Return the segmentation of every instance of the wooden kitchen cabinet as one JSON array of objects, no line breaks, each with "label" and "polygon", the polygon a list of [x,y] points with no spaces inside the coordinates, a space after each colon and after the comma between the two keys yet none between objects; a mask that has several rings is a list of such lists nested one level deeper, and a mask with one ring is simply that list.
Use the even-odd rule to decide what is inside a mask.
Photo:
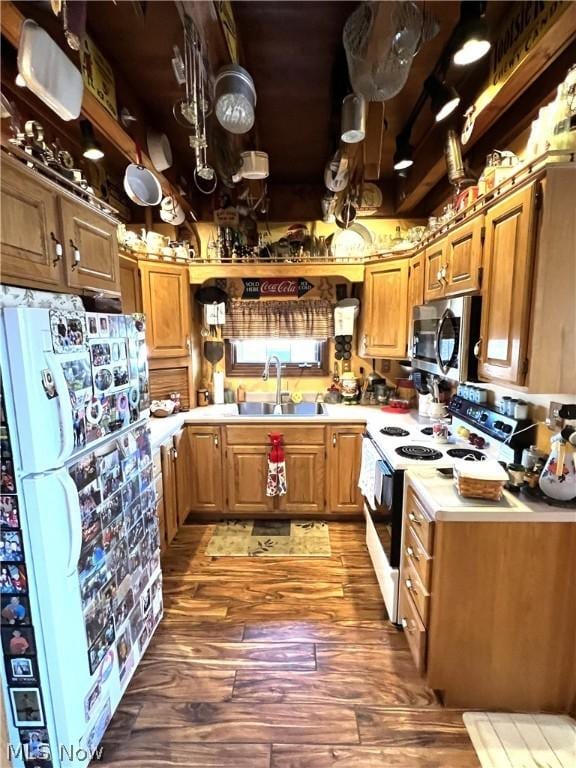
[{"label": "wooden kitchen cabinet", "polygon": [[287,494],[278,498],[278,511],[295,516],[301,515],[322,514],[325,507],[325,447],[316,445],[287,445],[284,449],[286,458]]},{"label": "wooden kitchen cabinet", "polygon": [[3,160],[0,185],[1,195],[1,262],[2,280],[7,283],[37,286],[49,290],[59,289],[63,281],[63,258],[56,249],[61,240],[58,212],[58,194],[53,187],[43,184],[40,180]]},{"label": "wooden kitchen cabinet", "polygon": [[424,297],[426,302],[446,297],[480,291],[481,286],[482,240],[484,217],[480,215],[455,228],[444,237],[427,248],[424,253],[425,274]]},{"label": "wooden kitchen cabinet", "polygon": [[178,530],[178,519],[177,496],[175,465],[175,451],[172,437],[170,437],[160,447],[162,471],[162,477],[163,495],[162,502],[164,522],[164,528],[166,544],[169,546]]},{"label": "wooden kitchen cabinet", "polygon": [[143,311],[147,318],[146,331],[149,354],[150,358],[166,358],[189,357],[191,353],[191,300],[188,267],[180,265],[141,261],[140,266]]},{"label": "wooden kitchen cabinet", "polygon": [[360,355],[382,358],[405,358],[407,350],[408,314],[408,281],[409,259],[397,259],[366,266],[364,289],[363,330],[361,336]]},{"label": "wooden kitchen cabinet", "polygon": [[327,428],[327,479],[326,492],[327,502],[326,513],[358,514],[362,512],[363,507],[361,494],[358,485],[360,470],[362,447],[362,434],[365,428],[360,425],[338,425]]},{"label": "wooden kitchen cabinet", "polygon": [[161,552],[165,551],[167,545],[166,538],[166,533],[163,484],[162,473],[162,461],[161,448],[159,447],[152,453],[153,465],[153,478],[157,501],[157,505],[156,509],[159,527],[159,533]]},{"label": "wooden kitchen cabinet", "polygon": [[531,284],[536,216],[536,184],[532,183],[491,207],[486,214],[485,223],[484,261],[485,273],[483,295],[478,373],[481,378],[511,384],[523,385],[528,368],[527,361],[527,349],[529,337],[529,319],[531,300]]},{"label": "wooden kitchen cabinet", "polygon": [[409,316],[411,318],[413,306],[423,305],[424,299],[424,254],[420,253],[410,259],[409,264],[408,302]]},{"label": "wooden kitchen cabinet", "polygon": [[224,508],[222,449],[221,429],[217,426],[199,426],[188,424],[186,428],[188,433],[190,485],[189,490],[189,507],[191,512],[221,512]]},{"label": "wooden kitchen cabinet", "polygon": [[274,497],[266,496],[269,445],[228,445],[226,451],[226,461],[225,465],[227,496],[227,508],[230,513],[258,513],[274,511]]},{"label": "wooden kitchen cabinet", "polygon": [[75,289],[86,289],[90,291],[120,294],[120,280],[117,235],[117,224],[82,203],[68,198],[60,198],[60,207],[66,277],[68,285]]},{"label": "wooden kitchen cabinet", "polygon": [[526,711],[568,712],[576,699],[576,645],[576,615],[573,609],[576,599],[576,583],[563,577],[573,566],[576,549],[576,527],[569,523],[541,522],[468,522],[434,521],[425,499],[416,489],[408,475],[404,504],[404,524],[400,581],[399,618],[415,663],[430,688],[441,692],[443,703],[449,707]]},{"label": "wooden kitchen cabinet", "polygon": [[444,297],[444,285],[442,281],[442,268],[445,263],[446,239],[442,238],[425,249],[424,254],[424,301],[427,302]]},{"label": "wooden kitchen cabinet", "polygon": [[121,254],[119,261],[119,268],[122,308],[122,312],[126,314],[137,313],[142,313],[142,302],[141,281],[139,269],[137,260]]},{"label": "wooden kitchen cabinet", "polygon": [[190,492],[192,481],[192,469],[193,463],[190,439],[190,434],[188,428],[184,425],[173,438],[173,442],[175,465],[175,482],[176,486],[177,518],[178,527],[182,526],[191,510],[191,497]]}]

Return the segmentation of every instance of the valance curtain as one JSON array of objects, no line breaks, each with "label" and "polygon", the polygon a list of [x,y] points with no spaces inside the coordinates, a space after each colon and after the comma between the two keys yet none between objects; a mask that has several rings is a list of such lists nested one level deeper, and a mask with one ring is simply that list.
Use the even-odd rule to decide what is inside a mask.
[{"label": "valance curtain", "polygon": [[238,339],[272,337],[292,337],[324,340],[332,336],[334,332],[333,308],[330,302],[325,300],[283,301],[253,301],[232,300],[228,306],[223,336],[228,339]]}]

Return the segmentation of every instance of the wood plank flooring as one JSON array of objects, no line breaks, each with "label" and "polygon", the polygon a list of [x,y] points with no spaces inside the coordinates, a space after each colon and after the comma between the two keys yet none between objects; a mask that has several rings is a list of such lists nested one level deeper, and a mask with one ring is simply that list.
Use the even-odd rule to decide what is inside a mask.
[{"label": "wood plank flooring", "polygon": [[404,635],[389,623],[364,542],[364,531],[361,523],[330,523],[331,558],[209,558],[204,553],[213,525],[184,526],[163,561],[165,616],[104,738],[103,764],[115,768],[421,768],[478,768],[479,764],[458,710],[445,710],[415,672]]}]

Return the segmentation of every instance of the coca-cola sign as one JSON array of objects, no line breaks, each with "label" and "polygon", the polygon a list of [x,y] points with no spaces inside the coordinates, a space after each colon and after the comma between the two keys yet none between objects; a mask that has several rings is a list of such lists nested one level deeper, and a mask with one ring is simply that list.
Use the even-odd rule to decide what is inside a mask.
[{"label": "coca-cola sign", "polygon": [[242,299],[258,299],[262,297],[276,297],[280,298],[289,297],[302,297],[314,286],[304,278],[243,278],[244,286]]}]

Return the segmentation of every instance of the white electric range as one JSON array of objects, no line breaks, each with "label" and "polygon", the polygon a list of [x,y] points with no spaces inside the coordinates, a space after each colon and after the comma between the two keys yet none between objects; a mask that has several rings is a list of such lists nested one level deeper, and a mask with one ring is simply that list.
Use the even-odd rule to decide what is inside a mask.
[{"label": "white electric range", "polygon": [[[522,447],[529,444],[532,434],[531,423],[507,417],[484,405],[479,405],[455,396],[448,405],[452,421],[450,428],[451,435],[446,443],[438,443],[432,435],[432,420],[419,419],[410,414],[391,414],[388,422],[383,423],[382,417],[368,422],[364,439],[371,445],[363,447],[363,461],[376,461],[377,489],[374,494],[365,495],[364,511],[367,527],[366,540],[390,620],[396,624],[398,619],[398,590],[401,547],[404,471],[417,465],[440,469],[452,467],[456,458],[475,460],[495,459],[509,463],[518,460]],[[469,444],[471,435],[483,440],[482,448]],[[465,438],[459,436],[461,426],[470,434]]]}]

